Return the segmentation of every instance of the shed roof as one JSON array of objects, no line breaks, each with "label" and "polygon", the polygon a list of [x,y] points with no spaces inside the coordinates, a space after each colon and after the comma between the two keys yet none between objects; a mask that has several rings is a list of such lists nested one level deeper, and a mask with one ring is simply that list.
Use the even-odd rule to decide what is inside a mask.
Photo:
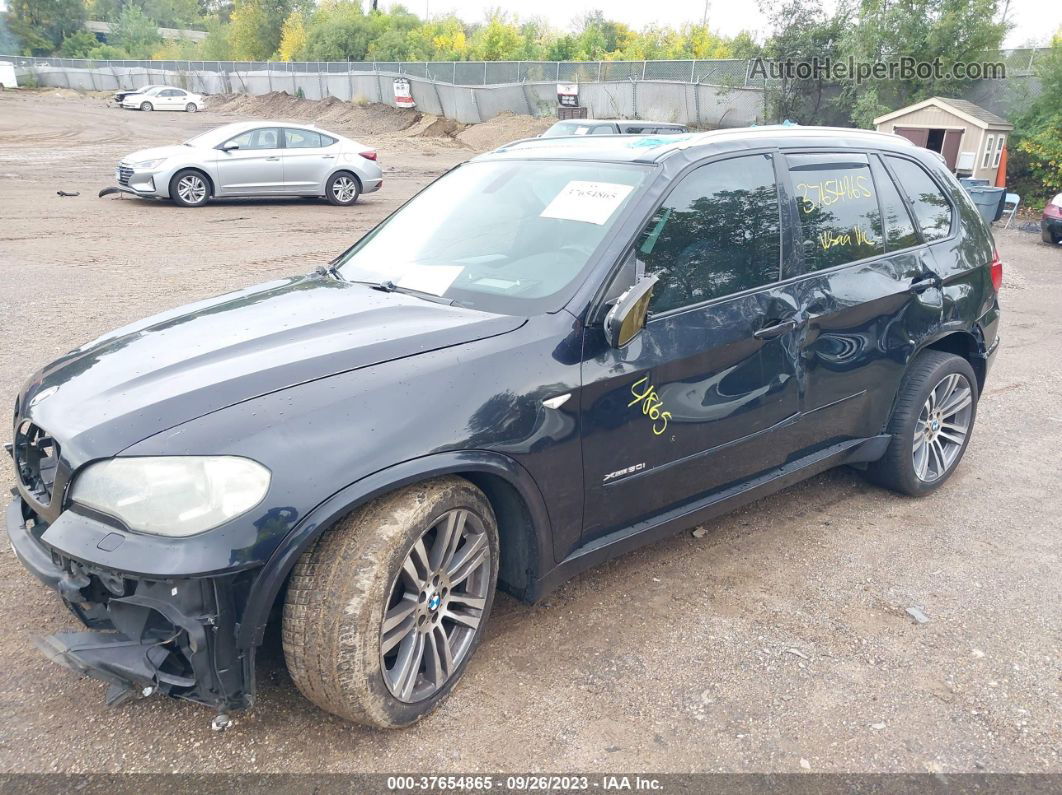
[{"label": "shed roof", "polygon": [[1013,125],[1001,117],[982,107],[963,99],[940,97],[932,97],[928,99],[875,118],[873,123],[877,125],[892,120],[927,107],[934,106],[940,109],[953,114],[983,129],[996,128],[1013,129]]}]

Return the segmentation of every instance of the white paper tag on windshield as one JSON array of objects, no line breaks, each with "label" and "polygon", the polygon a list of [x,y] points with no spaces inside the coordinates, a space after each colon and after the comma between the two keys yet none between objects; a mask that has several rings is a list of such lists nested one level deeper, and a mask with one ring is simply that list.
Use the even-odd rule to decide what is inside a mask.
[{"label": "white paper tag on windshield", "polygon": [[565,187],[549,204],[541,213],[540,217],[587,222],[602,225],[608,220],[616,209],[633,189],[630,185],[601,182],[579,181],[571,181]]},{"label": "white paper tag on windshield", "polygon": [[464,270],[464,266],[419,266],[415,265],[409,267],[399,278],[396,283],[399,286],[432,294],[441,297]]}]

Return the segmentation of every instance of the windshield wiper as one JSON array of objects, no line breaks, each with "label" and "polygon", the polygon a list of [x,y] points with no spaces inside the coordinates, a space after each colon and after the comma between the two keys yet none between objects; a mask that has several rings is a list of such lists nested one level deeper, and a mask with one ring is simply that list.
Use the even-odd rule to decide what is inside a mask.
[{"label": "windshield wiper", "polygon": [[387,280],[378,283],[362,282],[377,290],[390,293],[397,292],[414,296],[437,303],[441,303],[447,305],[452,305],[453,300],[442,297],[432,293],[411,288],[397,285],[392,280]]}]

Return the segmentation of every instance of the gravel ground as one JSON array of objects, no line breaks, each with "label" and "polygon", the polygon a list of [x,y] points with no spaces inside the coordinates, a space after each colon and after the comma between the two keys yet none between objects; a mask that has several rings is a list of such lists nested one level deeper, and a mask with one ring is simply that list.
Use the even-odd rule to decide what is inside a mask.
[{"label": "gravel ground", "polygon": [[[919,502],[872,488],[850,470],[828,473],[714,522],[700,539],[686,533],[583,574],[535,608],[500,596],[485,641],[452,698],[427,720],[403,732],[377,732],[348,725],[316,710],[293,689],[273,631],[259,660],[260,703],[225,733],[211,733],[207,709],[156,697],[112,709],[103,706],[104,686],[48,663],[33,647],[31,638],[73,626],[55,596],[25,573],[8,548],[0,553],[0,771],[362,772],[578,771],[1062,771],[1062,581],[1059,577],[1062,515],[1062,340],[1056,331],[1062,303],[1062,252],[1014,230],[997,237],[1005,266],[1003,346],[981,403],[977,430],[962,466],[946,488]],[[386,173],[385,187],[350,210],[304,200],[230,203],[187,212],[168,204],[94,196],[110,179],[116,159],[134,149],[174,141],[236,116],[123,112],[92,99],[0,93],[0,315],[0,386],[10,399],[24,378],[45,361],[113,327],[168,307],[323,263],[468,149],[386,138],[377,139]],[[930,620],[918,625],[904,611],[921,608]],[[58,189],[82,192],[77,198],[57,198]],[[0,480],[14,481],[5,457]]]}]

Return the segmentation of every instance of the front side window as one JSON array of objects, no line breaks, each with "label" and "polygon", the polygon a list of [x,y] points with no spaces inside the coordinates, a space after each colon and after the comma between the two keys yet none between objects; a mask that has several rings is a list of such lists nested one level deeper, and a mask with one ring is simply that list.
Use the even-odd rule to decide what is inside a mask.
[{"label": "front side window", "polygon": [[584,272],[598,246],[613,234],[616,222],[652,169],[642,165],[563,161],[490,161],[463,165],[434,182],[342,256],[336,264],[343,279],[377,285],[389,282],[399,288],[441,296],[457,304],[502,313],[529,315],[559,309],[564,303],[559,297]]},{"label": "front side window", "polygon": [[273,149],[279,147],[279,136],[277,128],[262,128],[248,131],[229,139],[226,144],[237,144],[240,150],[250,150]]},{"label": "front side window", "polygon": [[805,266],[806,271],[815,271],[840,265],[884,253],[879,207],[868,159],[863,154],[787,155],[787,160],[798,207]]},{"label": "front side window", "polygon": [[702,166],[683,178],[646,225],[638,240],[638,255],[645,265],[646,272],[660,276],[649,309],[657,313],[679,308],[765,285],[778,280],[780,271],[780,229],[778,195],[773,161],[771,155],[755,155],[734,158]]},{"label": "front side window", "polygon": [[940,189],[924,169],[912,161],[900,157],[887,156],[887,160],[897,178],[897,182],[910,201],[915,217],[924,237],[928,241],[938,240],[948,236],[952,225],[952,207]]}]

